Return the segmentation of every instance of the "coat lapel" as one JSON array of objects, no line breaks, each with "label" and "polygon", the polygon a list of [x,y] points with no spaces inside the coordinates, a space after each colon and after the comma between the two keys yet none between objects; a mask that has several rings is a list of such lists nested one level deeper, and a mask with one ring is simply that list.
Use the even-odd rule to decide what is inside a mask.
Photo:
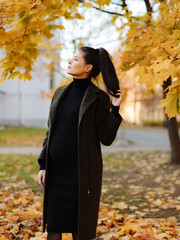
[{"label": "coat lapel", "polygon": [[85,92],[80,106],[79,113],[78,128],[79,128],[81,121],[83,116],[86,111],[95,100],[97,99],[99,91],[98,87],[93,84],[92,81],[91,81],[88,86]]},{"label": "coat lapel", "polygon": [[[84,114],[91,104],[97,99],[99,91],[98,87],[94,85],[94,82],[93,84],[91,80],[84,94],[80,107],[79,111],[78,128],[79,128],[82,118]],[[65,94],[72,85],[73,84],[73,80],[72,82],[66,85],[59,89],[59,91],[56,96],[53,102],[52,103],[50,110],[50,126],[53,126],[55,123],[56,114],[59,102],[60,102]]]},{"label": "coat lapel", "polygon": [[71,86],[72,82],[71,83],[62,87],[58,89],[58,92],[52,103],[50,110],[50,126],[54,126],[55,122],[56,115],[57,111],[57,108],[59,103],[62,99],[65,94],[69,88]]}]

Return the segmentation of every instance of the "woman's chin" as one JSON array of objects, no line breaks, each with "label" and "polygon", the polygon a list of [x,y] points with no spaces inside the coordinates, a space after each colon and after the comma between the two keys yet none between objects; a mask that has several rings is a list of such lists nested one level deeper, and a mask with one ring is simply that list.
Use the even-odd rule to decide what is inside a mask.
[{"label": "woman's chin", "polygon": [[72,75],[71,71],[69,69],[65,72],[68,74]]}]

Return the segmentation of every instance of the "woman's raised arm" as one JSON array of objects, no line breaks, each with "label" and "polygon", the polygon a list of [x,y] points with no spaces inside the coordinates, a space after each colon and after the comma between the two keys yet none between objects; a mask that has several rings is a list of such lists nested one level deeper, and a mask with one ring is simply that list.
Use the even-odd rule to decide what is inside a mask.
[{"label": "woman's raised arm", "polygon": [[119,127],[122,121],[123,120],[121,115],[119,113],[119,117],[115,116],[114,112],[115,108],[113,111],[110,111],[111,105],[111,103],[109,95],[106,92],[105,94],[104,92],[103,97],[100,98],[98,118],[98,137],[102,144],[108,146],[112,144],[115,138]]}]

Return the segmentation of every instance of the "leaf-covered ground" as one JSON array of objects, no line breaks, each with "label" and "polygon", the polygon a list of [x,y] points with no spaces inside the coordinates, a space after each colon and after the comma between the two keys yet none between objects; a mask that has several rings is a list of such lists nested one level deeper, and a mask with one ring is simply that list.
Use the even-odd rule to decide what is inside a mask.
[{"label": "leaf-covered ground", "polygon": [[[104,160],[104,169],[102,193],[101,200],[97,232],[97,240],[103,239],[116,240],[120,239],[125,240],[136,239],[134,240],[173,239],[180,239],[180,217],[179,213],[180,207],[180,165],[170,165],[169,152],[154,152],[133,152],[109,153],[103,154]],[[39,166],[37,164],[37,156],[19,155],[0,155],[0,240],[5,239],[46,239],[47,234],[41,232],[42,216],[42,200],[43,190],[37,181],[37,175]],[[71,240],[71,234],[63,234],[63,240]]]}]

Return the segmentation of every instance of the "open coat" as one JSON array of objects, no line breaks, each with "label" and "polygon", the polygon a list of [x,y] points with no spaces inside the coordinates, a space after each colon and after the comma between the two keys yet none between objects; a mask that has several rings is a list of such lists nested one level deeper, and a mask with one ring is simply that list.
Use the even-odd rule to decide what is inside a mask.
[{"label": "open coat", "polygon": [[[78,229],[78,240],[87,240],[95,238],[98,219],[99,206],[101,193],[102,181],[102,174],[103,168],[101,148],[100,142],[104,145],[108,146],[111,145],[115,138],[119,127],[122,121],[122,118],[116,118],[110,110],[111,106],[110,96],[104,91],[100,89],[92,82],[90,82],[85,92],[80,106],[78,124],[78,165],[79,169],[78,184],[79,190],[78,221],[79,222]],[[44,190],[43,207],[42,231],[45,232],[45,229],[47,221],[47,196],[48,168],[50,159],[49,158],[49,144],[51,140],[52,133],[55,123],[56,115],[58,104],[66,93],[66,92],[73,82],[57,88],[53,96],[50,107],[48,122],[48,129],[43,143],[43,147],[38,159],[39,164],[44,162],[46,170]]]}]

